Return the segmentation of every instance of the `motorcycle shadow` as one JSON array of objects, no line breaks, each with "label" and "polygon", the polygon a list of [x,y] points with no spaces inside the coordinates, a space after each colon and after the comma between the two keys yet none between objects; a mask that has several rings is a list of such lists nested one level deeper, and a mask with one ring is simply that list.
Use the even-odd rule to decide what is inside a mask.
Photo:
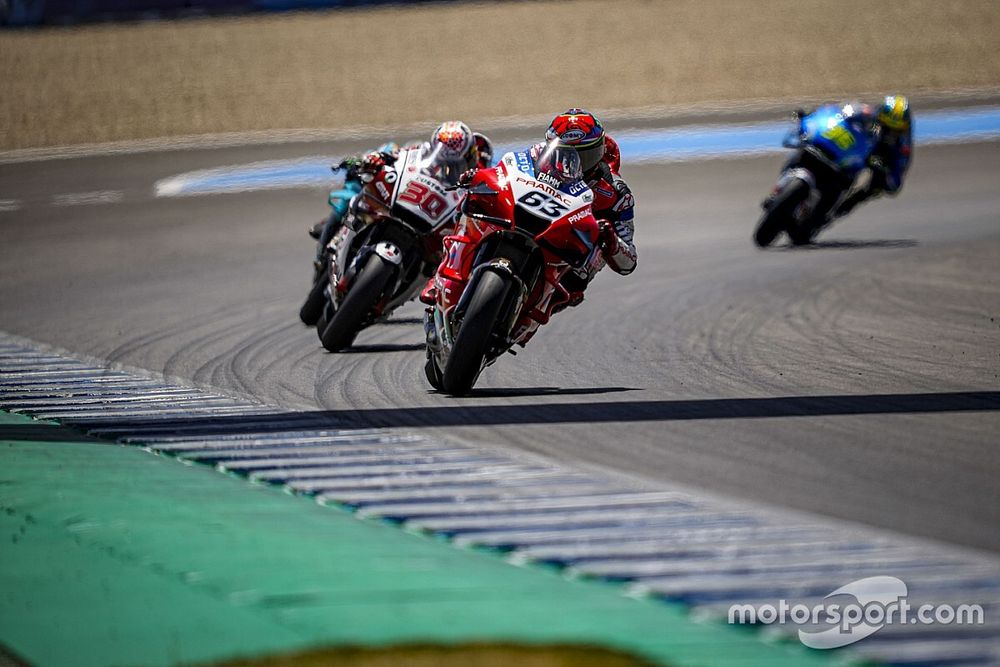
[{"label": "motorcycle shadow", "polygon": [[423,324],[423,319],[416,317],[405,317],[403,318],[395,318],[380,322],[379,322],[374,326],[406,325]]},{"label": "motorcycle shadow", "polygon": [[342,350],[338,354],[352,354],[375,353],[398,352],[404,352],[420,350],[424,350],[425,344],[421,343],[383,344],[355,345]]},{"label": "motorcycle shadow", "polygon": [[[545,396],[591,395],[632,391],[641,391],[641,389],[626,387],[586,387],[572,388],[550,387],[519,387],[515,388],[475,388],[468,396],[455,398],[460,400],[464,398],[499,398]],[[443,393],[433,391],[430,393]]]},{"label": "motorcycle shadow", "polygon": [[844,239],[841,240],[815,241],[809,244],[801,245],[788,244],[781,249],[796,251],[803,250],[847,250],[869,248],[905,248],[918,246],[919,242],[914,239],[876,239],[870,240]]}]

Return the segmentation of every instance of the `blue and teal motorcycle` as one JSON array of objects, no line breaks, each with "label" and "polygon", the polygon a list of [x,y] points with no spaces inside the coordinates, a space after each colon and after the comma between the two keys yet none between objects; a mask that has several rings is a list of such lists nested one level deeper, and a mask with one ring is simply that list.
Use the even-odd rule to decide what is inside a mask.
[{"label": "blue and teal motorcycle", "polygon": [[347,211],[351,198],[361,191],[361,184],[354,173],[350,171],[350,160],[346,160],[331,168],[335,172],[343,170],[348,173],[342,188],[332,190],[327,197],[332,212],[309,230],[310,236],[317,241],[316,255],[313,262],[313,275],[311,287],[299,313],[301,321],[308,326],[315,326],[322,315],[326,301],[326,289],[328,281],[330,257],[328,246],[336,231],[340,228],[342,219]]},{"label": "blue and teal motorcycle", "polygon": [[870,115],[859,105],[848,104],[842,107],[832,105],[821,107],[808,114],[798,110],[795,115],[796,125],[784,138],[782,146],[796,150],[783,169],[770,195],[762,204],[764,211],[756,227],[753,240],[760,248],[772,244],[782,232],[787,234],[793,245],[807,245],[834,218],[839,204],[846,199],[855,183],[868,166],[872,152],[877,144],[878,136]]}]

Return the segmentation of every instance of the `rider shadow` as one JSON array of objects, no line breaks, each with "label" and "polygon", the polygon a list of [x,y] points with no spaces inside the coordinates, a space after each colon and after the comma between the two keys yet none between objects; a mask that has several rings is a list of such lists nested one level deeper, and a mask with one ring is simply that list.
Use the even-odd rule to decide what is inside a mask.
[{"label": "rider shadow", "polygon": [[[584,387],[572,388],[550,387],[522,387],[518,388],[485,388],[473,389],[471,393],[464,397],[453,397],[460,400],[464,398],[500,398],[546,396],[592,395],[630,391],[641,391],[641,389],[626,387]],[[431,391],[430,393],[445,395],[443,392]]]},{"label": "rider shadow", "polygon": [[809,244],[799,245],[789,244],[783,248],[787,250],[847,250],[869,248],[905,248],[918,246],[919,242],[914,239],[875,239],[869,240],[849,239],[833,240],[815,241]]}]

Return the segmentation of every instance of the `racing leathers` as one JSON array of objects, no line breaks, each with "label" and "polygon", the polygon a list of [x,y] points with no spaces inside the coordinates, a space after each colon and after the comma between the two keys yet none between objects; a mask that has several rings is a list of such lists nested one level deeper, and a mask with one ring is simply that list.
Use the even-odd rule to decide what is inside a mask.
[{"label": "racing leathers", "polygon": [[[318,240],[318,263],[321,254],[340,228],[351,201],[363,188],[365,174],[385,164],[392,164],[402,148],[394,142],[389,142],[372,151],[361,155],[348,157],[333,167],[333,171],[343,171],[345,175],[343,187],[330,193],[328,201],[332,211],[328,217],[321,220],[310,229],[310,235]],[[479,165],[485,167],[492,163],[493,153],[492,142],[483,134],[476,132],[473,135],[479,158]],[[405,148],[417,147],[420,143],[409,143]]]},{"label": "racing leathers", "polygon": [[[605,134],[605,154],[594,168],[584,174],[584,180],[594,193],[593,212],[601,225],[601,251],[593,255],[585,266],[568,272],[560,283],[569,293],[569,299],[565,306],[575,306],[582,302],[586,287],[606,264],[617,273],[628,276],[637,266],[637,253],[634,241],[634,198],[628,186],[618,173],[620,166],[620,151],[616,142],[609,136]],[[545,144],[539,144],[532,148],[536,154]]]},{"label": "racing leathers", "polygon": [[900,133],[883,127],[875,148],[869,157],[868,164],[871,170],[871,178],[867,186],[859,189],[846,198],[837,208],[835,216],[844,216],[859,204],[867,200],[885,194],[892,196],[897,195],[901,189],[912,158],[913,147],[911,127]]}]

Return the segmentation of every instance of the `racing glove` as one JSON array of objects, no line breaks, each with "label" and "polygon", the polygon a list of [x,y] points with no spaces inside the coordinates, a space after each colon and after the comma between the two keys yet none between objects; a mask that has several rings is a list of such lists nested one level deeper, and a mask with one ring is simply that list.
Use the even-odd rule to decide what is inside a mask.
[{"label": "racing glove", "polygon": [[462,173],[459,177],[456,183],[458,187],[464,188],[468,188],[471,184],[476,173],[479,169],[473,168]]},{"label": "racing glove", "polygon": [[394,163],[396,158],[391,154],[377,151],[373,151],[364,155],[361,159],[357,170],[361,181],[365,183],[370,183],[379,172],[385,167]]}]

